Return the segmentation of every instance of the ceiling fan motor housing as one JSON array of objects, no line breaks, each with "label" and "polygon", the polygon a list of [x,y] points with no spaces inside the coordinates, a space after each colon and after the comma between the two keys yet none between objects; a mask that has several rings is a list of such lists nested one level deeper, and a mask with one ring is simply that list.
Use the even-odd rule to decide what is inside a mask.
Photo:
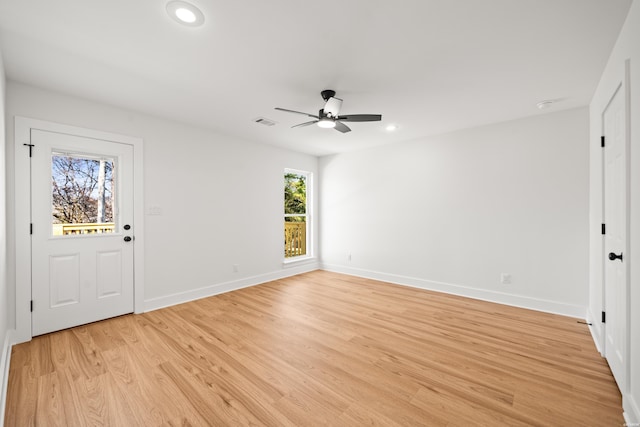
[{"label": "ceiling fan motor housing", "polygon": [[321,93],[321,95],[324,101],[328,101],[331,98],[335,96],[336,92],[333,90],[323,90]]}]

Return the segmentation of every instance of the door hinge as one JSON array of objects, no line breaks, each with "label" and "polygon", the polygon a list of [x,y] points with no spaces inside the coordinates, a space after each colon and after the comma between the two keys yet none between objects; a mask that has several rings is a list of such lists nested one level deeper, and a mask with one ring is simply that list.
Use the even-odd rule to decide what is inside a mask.
[{"label": "door hinge", "polygon": [[30,223],[30,235],[34,234],[33,233],[33,223]]},{"label": "door hinge", "polygon": [[602,317],[601,316],[601,321],[602,323],[606,323],[606,315],[605,311],[602,311],[601,315]]},{"label": "door hinge", "polygon": [[32,157],[32,152],[34,145],[32,144],[28,144],[26,143],[22,145],[30,147],[29,148],[29,157]]},{"label": "door hinge", "polygon": [[33,312],[33,300],[31,300],[30,303],[30,311]]},{"label": "door hinge", "polygon": [[606,226],[603,222],[603,224],[601,224],[601,234],[604,235],[606,234]]},{"label": "door hinge", "polygon": [[605,136],[601,136],[601,147],[605,147]]}]

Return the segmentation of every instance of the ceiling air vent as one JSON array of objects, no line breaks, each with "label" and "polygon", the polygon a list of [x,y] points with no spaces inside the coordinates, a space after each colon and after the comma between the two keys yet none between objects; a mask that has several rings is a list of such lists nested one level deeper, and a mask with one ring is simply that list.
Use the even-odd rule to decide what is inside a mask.
[{"label": "ceiling air vent", "polygon": [[254,118],[254,122],[267,126],[273,126],[277,123],[269,119],[263,117],[259,117],[255,119]]}]

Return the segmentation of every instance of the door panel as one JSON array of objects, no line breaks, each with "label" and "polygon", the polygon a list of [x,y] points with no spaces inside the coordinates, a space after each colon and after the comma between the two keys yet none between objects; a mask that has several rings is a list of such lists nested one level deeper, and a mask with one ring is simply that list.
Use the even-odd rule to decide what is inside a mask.
[{"label": "door panel", "polygon": [[32,236],[32,336],[133,312],[133,240],[125,243],[124,236],[133,234],[133,228],[124,231],[124,224],[133,225],[133,149],[131,145],[53,132],[31,129],[31,142],[34,146],[31,167],[32,194],[31,198],[33,231]]},{"label": "door panel", "polygon": [[74,304],[79,302],[80,288],[80,282],[79,277],[80,273],[79,254],[74,254],[70,255],[49,256],[49,271],[50,305],[54,308],[70,304]]},{"label": "door panel", "polygon": [[122,274],[122,251],[106,251],[96,253],[97,267],[97,298],[104,298],[121,295],[123,287]]},{"label": "door panel", "polygon": [[[604,221],[606,225],[606,232],[604,240],[605,255],[604,264],[604,302],[606,315],[605,332],[605,355],[615,378],[621,390],[624,390],[626,374],[626,340],[627,316],[626,265],[628,261],[626,257],[626,198],[626,126],[625,95],[622,88],[618,88],[603,115],[605,143],[604,154]],[[610,254],[622,255],[622,259],[609,259]]]}]

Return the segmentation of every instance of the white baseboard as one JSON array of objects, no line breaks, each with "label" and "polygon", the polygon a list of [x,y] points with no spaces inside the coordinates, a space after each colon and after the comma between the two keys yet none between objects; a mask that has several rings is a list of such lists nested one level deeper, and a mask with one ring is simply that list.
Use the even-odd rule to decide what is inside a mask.
[{"label": "white baseboard", "polygon": [[640,405],[637,400],[629,394],[623,394],[623,409],[624,411],[623,415],[627,426],[640,426]]},{"label": "white baseboard", "polygon": [[319,263],[315,261],[310,262],[302,262],[295,266],[290,264],[281,270],[256,276],[248,277],[233,281],[215,284],[210,286],[150,299],[145,301],[144,308],[145,312],[159,309],[175,305],[232,291],[304,273],[319,269]]},{"label": "white baseboard", "polygon": [[322,269],[329,271],[382,281],[406,286],[435,291],[492,302],[539,311],[584,319],[587,309],[586,307],[518,295],[473,288],[465,286],[410,277],[362,269],[358,269],[344,266],[323,264]]},{"label": "white baseboard", "polygon": [[596,348],[602,357],[604,356],[602,349],[602,327],[599,319],[592,313],[590,309],[588,309],[587,312],[586,322],[589,324],[589,329]]},{"label": "white baseboard", "polygon": [[7,389],[11,354],[13,343],[13,330],[9,330],[6,334],[2,349],[2,353],[0,356],[0,427],[3,427],[4,423],[6,404]]}]

